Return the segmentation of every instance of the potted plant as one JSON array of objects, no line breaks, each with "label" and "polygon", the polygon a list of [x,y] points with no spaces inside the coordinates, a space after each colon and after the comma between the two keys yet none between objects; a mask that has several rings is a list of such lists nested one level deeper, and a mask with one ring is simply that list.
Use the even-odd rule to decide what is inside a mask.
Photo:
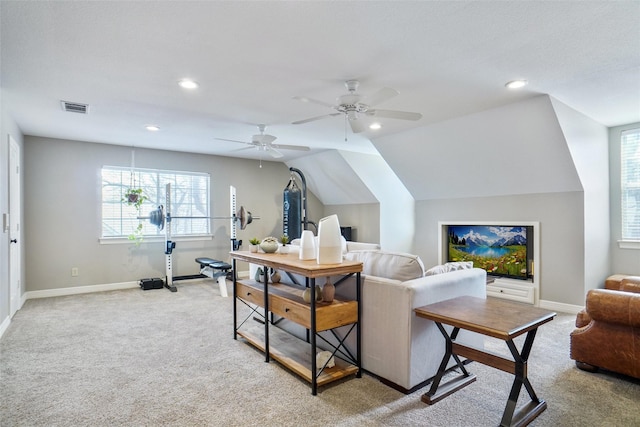
[{"label": "potted plant", "polygon": [[279,250],[281,254],[288,254],[289,251],[287,245],[289,242],[289,237],[286,235],[282,235],[279,239],[279,240],[282,245]]},{"label": "potted plant", "polygon": [[126,192],[125,192],[123,196],[122,201],[127,203],[127,205],[131,206],[135,206],[136,209],[139,210],[144,201],[149,200],[146,196],[142,194],[142,188],[128,188]]},{"label": "potted plant", "polygon": [[260,239],[254,237],[249,240],[250,245],[249,248],[250,248],[250,252],[254,253],[258,252],[258,247],[261,242]]}]

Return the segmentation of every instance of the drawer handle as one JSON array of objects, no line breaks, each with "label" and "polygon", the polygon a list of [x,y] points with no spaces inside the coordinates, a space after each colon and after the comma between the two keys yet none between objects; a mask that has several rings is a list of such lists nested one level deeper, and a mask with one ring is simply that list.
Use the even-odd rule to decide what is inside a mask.
[{"label": "drawer handle", "polygon": [[285,312],[289,312],[291,310],[289,308],[285,308]]},{"label": "drawer handle", "polygon": [[251,295],[251,292],[247,292],[246,295],[249,296]]}]

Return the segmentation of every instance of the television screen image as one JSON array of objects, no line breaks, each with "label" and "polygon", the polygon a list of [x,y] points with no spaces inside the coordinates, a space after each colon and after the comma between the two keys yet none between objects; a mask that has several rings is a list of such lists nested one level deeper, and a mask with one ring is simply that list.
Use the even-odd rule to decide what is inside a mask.
[{"label": "television screen image", "polygon": [[529,264],[527,232],[530,227],[522,226],[475,225],[448,225],[448,253],[447,258],[448,262],[473,261],[474,267],[485,269],[489,275],[523,279],[529,279]]}]

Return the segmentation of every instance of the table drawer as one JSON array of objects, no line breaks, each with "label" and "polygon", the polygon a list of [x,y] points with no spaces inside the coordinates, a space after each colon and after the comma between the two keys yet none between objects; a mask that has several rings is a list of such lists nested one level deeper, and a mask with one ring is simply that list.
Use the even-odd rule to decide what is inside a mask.
[{"label": "table drawer", "polygon": [[252,303],[262,307],[264,304],[264,291],[252,286],[245,284],[241,282],[237,282],[236,287],[238,297],[250,303]]}]

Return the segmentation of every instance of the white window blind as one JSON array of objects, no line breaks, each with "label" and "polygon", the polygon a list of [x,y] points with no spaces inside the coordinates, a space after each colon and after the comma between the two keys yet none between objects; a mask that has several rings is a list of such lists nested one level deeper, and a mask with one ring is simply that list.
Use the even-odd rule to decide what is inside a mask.
[{"label": "white window blind", "polygon": [[[210,180],[208,174],[135,168],[110,167],[106,166],[102,168],[102,238],[130,236],[142,221],[143,225],[142,235],[147,236],[164,236],[164,230],[160,231],[147,220],[139,220],[138,216],[148,217],[151,211],[166,203],[166,184],[171,183],[171,198],[172,205],[168,210],[165,205],[165,210],[170,212],[172,217],[197,217],[184,219],[175,218],[172,222],[172,236],[210,235],[210,218],[210,210],[209,190]],[[139,214],[134,206],[128,206],[122,199],[128,188],[142,188],[142,194],[148,198],[142,205]]]},{"label": "white window blind", "polygon": [[622,132],[621,137],[621,182],[622,216],[622,240],[629,240],[640,241],[640,129],[635,129]]}]

